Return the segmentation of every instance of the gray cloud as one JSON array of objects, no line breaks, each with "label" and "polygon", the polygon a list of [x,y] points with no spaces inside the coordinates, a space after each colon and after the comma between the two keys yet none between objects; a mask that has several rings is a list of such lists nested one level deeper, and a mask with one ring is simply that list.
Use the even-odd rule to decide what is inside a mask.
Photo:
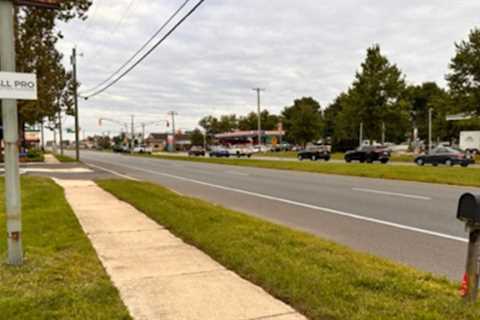
[{"label": "gray cloud", "polygon": [[[127,121],[130,114],[136,114],[139,120],[165,119],[167,111],[174,109],[179,112],[178,128],[194,128],[201,117],[211,114],[234,113],[245,114],[255,109],[256,97],[251,88],[259,86],[267,89],[263,97],[263,103],[271,112],[279,112],[296,98],[303,96],[314,96],[325,106],[350,85],[355,72],[364,58],[366,48],[375,43],[380,44],[385,54],[405,72],[409,83],[436,81],[443,85],[449,62],[454,53],[454,42],[464,39],[472,28],[480,24],[478,17],[480,2],[472,0],[431,0],[420,3],[416,0],[392,1],[368,0],[299,0],[294,2],[285,0],[268,1],[264,0],[208,0],[184,25],[138,68],[105,94],[81,103],[81,126],[89,133],[114,130],[115,126],[98,127],[98,117],[105,116]],[[60,26],[66,37],[58,46],[68,56],[73,45],[77,45],[84,57],[79,59],[79,77],[83,89],[91,87],[103,80],[130,56],[180,4],[181,0],[150,1],[136,0],[129,14],[119,23],[129,0],[96,0],[95,14],[88,22],[77,22]],[[155,131],[166,129],[159,127]]]}]

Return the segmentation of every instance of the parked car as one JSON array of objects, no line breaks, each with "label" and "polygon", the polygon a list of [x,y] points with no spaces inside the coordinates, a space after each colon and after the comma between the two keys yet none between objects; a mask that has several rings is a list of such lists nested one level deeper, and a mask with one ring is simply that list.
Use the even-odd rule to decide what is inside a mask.
[{"label": "parked car", "polygon": [[385,147],[373,146],[362,146],[356,149],[346,152],[344,158],[347,163],[349,163],[352,161],[359,161],[362,163],[366,162],[371,163],[375,161],[378,161],[385,164],[389,161],[390,157],[390,153]]},{"label": "parked car", "polygon": [[230,156],[243,157],[245,157],[244,156],[249,158],[255,153],[254,149],[242,147],[235,147],[229,149]]},{"label": "parked car", "polygon": [[204,147],[194,146],[188,151],[188,155],[191,156],[205,156],[206,152],[203,148]]},{"label": "parked car", "polygon": [[415,159],[415,163],[420,166],[427,164],[432,164],[433,166],[437,166],[440,164],[444,164],[448,166],[461,165],[462,167],[466,167],[471,164],[475,163],[474,157],[469,153],[467,153],[458,148],[442,146],[439,146],[431,151],[430,153],[419,156]]},{"label": "parked car", "polygon": [[133,150],[134,153],[144,153],[151,154],[152,152],[152,148],[148,147],[145,145],[139,145],[133,148]]},{"label": "parked car", "polygon": [[328,161],[331,159],[331,155],[329,149],[325,146],[310,146],[305,149],[299,152],[298,151],[297,158],[300,160],[309,159],[313,161],[316,161],[322,159],[326,161]]},{"label": "parked car", "polygon": [[112,151],[116,153],[124,153],[129,152],[128,146],[124,145],[115,145],[112,147]]},{"label": "parked car", "polygon": [[253,152],[258,152],[262,153],[269,152],[272,150],[271,147],[264,145],[256,145],[251,148],[253,148]]},{"label": "parked car", "polygon": [[216,158],[226,157],[226,158],[230,157],[230,153],[229,150],[225,149],[217,149],[210,151],[209,156],[212,157],[218,157]]}]

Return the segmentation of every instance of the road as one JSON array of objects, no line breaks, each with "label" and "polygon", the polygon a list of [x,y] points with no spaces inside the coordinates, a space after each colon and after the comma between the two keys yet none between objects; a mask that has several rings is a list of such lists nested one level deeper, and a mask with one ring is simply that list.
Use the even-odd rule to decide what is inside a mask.
[{"label": "road", "polygon": [[455,219],[458,197],[465,192],[480,193],[480,189],[420,183],[295,172],[170,160],[163,160],[115,154],[83,151],[81,155],[84,162],[94,168],[157,183],[183,194],[198,197],[237,210],[319,236],[367,253],[388,258],[419,269],[448,277],[454,280],[460,280],[463,274],[466,256],[466,235],[463,225]]}]

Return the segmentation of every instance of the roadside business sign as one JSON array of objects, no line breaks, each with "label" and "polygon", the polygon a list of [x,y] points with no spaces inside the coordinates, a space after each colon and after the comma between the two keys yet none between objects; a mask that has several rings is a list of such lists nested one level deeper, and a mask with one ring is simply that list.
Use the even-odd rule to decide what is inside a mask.
[{"label": "roadside business sign", "polygon": [[0,99],[9,99],[32,100],[37,100],[37,82],[35,74],[23,73],[0,72]]},{"label": "roadside business sign", "polygon": [[59,0],[16,0],[13,2],[17,5],[24,6],[32,6],[50,9],[59,9],[61,1]]}]

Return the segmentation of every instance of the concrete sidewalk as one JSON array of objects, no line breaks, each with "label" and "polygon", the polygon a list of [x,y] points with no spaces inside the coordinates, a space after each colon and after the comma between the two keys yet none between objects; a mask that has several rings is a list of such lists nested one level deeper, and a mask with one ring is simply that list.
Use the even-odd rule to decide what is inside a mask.
[{"label": "concrete sidewalk", "polygon": [[56,180],[65,190],[66,197],[97,252],[99,257],[134,319],[197,320],[217,319],[222,320],[245,320],[250,319],[295,320],[306,319],[289,306],[271,296],[262,289],[241,278],[234,273],[227,270],[198,249],[188,245],[165,229],[128,204],[119,200],[99,187],[93,181],[77,180]]}]

